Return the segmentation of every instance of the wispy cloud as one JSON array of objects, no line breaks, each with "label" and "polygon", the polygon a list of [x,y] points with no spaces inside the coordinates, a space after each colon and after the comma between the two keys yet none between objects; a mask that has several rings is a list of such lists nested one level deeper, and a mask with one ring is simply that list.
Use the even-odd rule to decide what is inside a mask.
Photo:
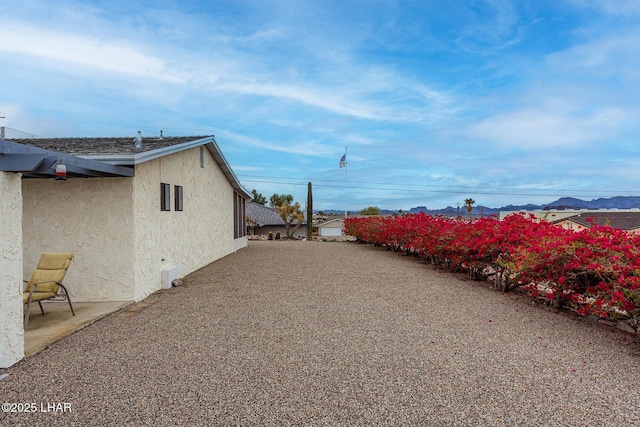
[{"label": "wispy cloud", "polygon": [[610,110],[606,109],[589,114],[581,115],[557,114],[557,112],[538,110],[525,110],[501,114],[481,121],[471,126],[469,132],[469,137],[479,139],[498,147],[520,147],[524,150],[534,152],[563,147],[586,147],[592,143],[614,136],[616,130],[621,123],[631,118],[629,114],[621,110]]},{"label": "wispy cloud", "polygon": [[[235,60],[222,66],[210,61],[199,58],[188,58],[187,54],[182,55],[181,59],[190,59],[191,63],[176,63],[179,58],[165,59],[145,52],[152,50],[129,40],[105,40],[77,33],[50,31],[23,25],[13,24],[0,28],[0,36],[5,42],[0,47],[5,53],[30,56],[60,64],[68,64],[70,73],[77,73],[76,67],[82,67],[103,72],[190,86],[216,92],[230,92],[242,95],[257,96],[285,99],[337,114],[372,120],[414,121],[433,118],[446,102],[447,95],[421,86],[416,92],[398,76],[381,69],[360,80],[356,85],[330,82],[316,82],[312,84],[302,81],[298,84],[284,83],[287,77],[274,69],[266,73],[253,73],[251,65]],[[377,101],[378,93],[403,93],[414,98],[420,109],[408,109],[402,106],[402,99],[395,105],[386,105]]]},{"label": "wispy cloud", "polygon": [[520,21],[520,16],[513,2],[505,0],[481,0],[464,6],[466,21],[461,28],[457,31],[458,35],[457,41],[460,47],[466,51],[476,54],[484,54],[512,46],[520,42],[523,27]]},{"label": "wispy cloud", "polygon": [[269,151],[291,154],[295,154],[309,156],[326,156],[332,154],[330,148],[311,140],[307,140],[295,142],[287,142],[280,144],[246,136],[227,130],[222,130],[217,132],[227,140],[245,147],[251,147]]},{"label": "wispy cloud", "polygon": [[640,15],[640,3],[635,0],[567,0],[572,4],[579,7],[592,8],[611,15],[618,16],[627,16]]}]

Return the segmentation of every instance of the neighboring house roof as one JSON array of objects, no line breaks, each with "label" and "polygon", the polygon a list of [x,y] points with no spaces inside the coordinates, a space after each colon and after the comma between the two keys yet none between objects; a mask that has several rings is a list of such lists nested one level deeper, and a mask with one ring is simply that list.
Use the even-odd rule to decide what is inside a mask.
[{"label": "neighboring house roof", "polygon": [[[205,146],[211,154],[223,172],[234,189],[248,199],[252,196],[242,186],[219,149],[213,135],[207,136],[174,137],[162,136],[146,137],[142,135],[140,147],[136,147],[136,137],[65,138],[42,138],[12,139],[11,142],[25,146],[34,147],[54,153],[60,153],[76,158],[89,160],[110,165],[130,167],[151,160],[199,146]],[[32,170],[20,171],[28,175]]]},{"label": "neighboring house roof", "polygon": [[344,223],[344,220],[340,218],[338,218],[327,221],[318,224],[317,227],[323,228],[324,227],[333,227],[337,228],[338,227],[342,227]]},{"label": "neighboring house roof", "polygon": [[[266,206],[251,201],[246,204],[246,215],[249,224],[259,227],[270,226],[284,226],[285,224],[278,212],[277,209]],[[306,221],[302,221],[302,225],[306,224]]]},{"label": "neighboring house roof", "polygon": [[624,230],[631,230],[640,228],[640,212],[592,212],[579,214],[553,222],[572,221],[584,227],[591,227],[593,224],[601,226],[607,225],[607,226]]}]

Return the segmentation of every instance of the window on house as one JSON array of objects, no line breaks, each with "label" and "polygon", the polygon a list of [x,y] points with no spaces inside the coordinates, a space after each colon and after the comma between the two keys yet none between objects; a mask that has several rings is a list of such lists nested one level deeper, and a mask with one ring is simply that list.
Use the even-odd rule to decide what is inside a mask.
[{"label": "window on house", "polygon": [[181,186],[176,185],[174,190],[175,194],[175,211],[183,211],[183,187]]},{"label": "window on house", "polygon": [[234,191],[233,207],[234,221],[234,238],[238,238],[246,236],[246,219],[245,200],[241,195]]},{"label": "window on house", "polygon": [[161,183],[161,211],[170,211],[170,202],[171,204],[170,195],[170,185],[166,183]]},{"label": "window on house", "polygon": [[239,237],[238,232],[238,205],[237,201],[238,197],[238,195],[234,190],[233,197],[233,207],[234,227],[234,239],[238,238]]}]

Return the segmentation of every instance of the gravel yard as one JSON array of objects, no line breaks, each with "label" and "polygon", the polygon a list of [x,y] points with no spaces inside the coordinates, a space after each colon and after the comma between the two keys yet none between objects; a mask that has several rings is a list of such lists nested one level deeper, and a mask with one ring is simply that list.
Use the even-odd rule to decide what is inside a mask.
[{"label": "gravel yard", "polygon": [[[640,426],[640,337],[545,307],[532,306],[529,298],[518,294],[502,294],[488,289],[487,283],[469,282],[408,257],[371,246],[343,242],[251,241],[248,248],[226,257],[186,277],[181,287],[157,292],[145,300],[100,321],[3,371],[9,375],[0,382],[2,402],[37,403],[36,413],[0,413],[0,425],[402,425],[472,425],[491,426],[568,425]],[[41,411],[49,403],[70,403],[70,411]]]}]

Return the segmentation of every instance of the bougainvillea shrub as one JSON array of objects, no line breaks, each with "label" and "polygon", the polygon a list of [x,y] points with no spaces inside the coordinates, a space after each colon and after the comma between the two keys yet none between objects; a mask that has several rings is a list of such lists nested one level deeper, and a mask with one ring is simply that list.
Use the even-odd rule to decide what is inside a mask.
[{"label": "bougainvillea shrub", "polygon": [[344,231],[359,241],[386,247],[392,250],[410,253],[450,271],[468,271],[469,277],[479,280],[487,278],[487,270],[500,278],[502,291],[521,287],[534,297],[541,298],[553,305],[574,307],[580,314],[591,314],[607,318],[632,318],[635,326],[640,312],[640,236],[606,226],[595,226],[578,231],[568,230],[523,214],[510,215],[501,221],[494,217],[469,220],[461,218],[435,217],[422,213],[397,216],[350,218],[345,219]]}]

